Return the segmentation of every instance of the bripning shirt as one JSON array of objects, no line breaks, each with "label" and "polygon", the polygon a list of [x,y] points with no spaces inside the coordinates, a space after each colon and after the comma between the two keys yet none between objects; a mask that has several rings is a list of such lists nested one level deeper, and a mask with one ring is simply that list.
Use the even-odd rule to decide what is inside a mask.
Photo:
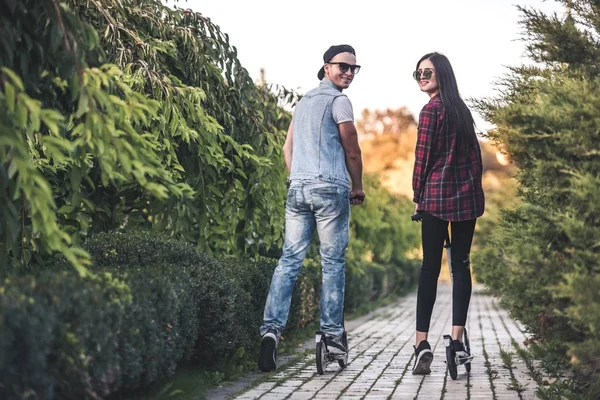
[{"label": "bripning shirt", "polygon": [[412,183],[414,194],[413,201],[419,205],[416,209],[426,211],[440,219],[448,221],[461,221],[477,218],[483,214],[485,201],[481,182],[482,178],[482,163],[480,147],[476,139],[468,152],[461,152],[457,146],[457,129],[455,124],[450,124],[446,117],[446,110],[439,95],[435,95],[423,108],[420,113]]},{"label": "bripning shirt", "polygon": [[344,95],[345,96],[339,96],[334,98],[332,106],[332,115],[335,121],[338,125],[345,122],[354,122],[353,109],[351,102],[348,97]]}]

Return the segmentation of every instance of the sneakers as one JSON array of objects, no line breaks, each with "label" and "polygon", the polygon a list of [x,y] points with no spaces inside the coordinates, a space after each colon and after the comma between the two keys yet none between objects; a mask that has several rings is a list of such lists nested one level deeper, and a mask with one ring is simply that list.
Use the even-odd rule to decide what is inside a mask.
[{"label": "sneakers", "polygon": [[327,349],[330,354],[335,355],[342,355],[347,353],[347,349],[344,346],[339,339],[335,339],[331,337],[327,336],[326,335],[325,340]]},{"label": "sneakers", "polygon": [[471,361],[473,357],[467,352],[463,344],[460,340],[452,340],[452,344],[451,345],[454,351],[455,355],[456,364],[458,365],[462,365],[466,363]]},{"label": "sneakers", "polygon": [[431,372],[430,366],[432,362],[433,358],[433,354],[430,346],[427,340],[423,340],[419,343],[418,347],[414,347],[415,351],[415,361],[412,372],[415,375],[421,375],[430,374]]},{"label": "sneakers", "polygon": [[274,371],[276,369],[277,353],[278,339],[277,332],[273,329],[269,329],[262,338],[261,345],[258,362],[258,366],[261,371],[266,372]]}]

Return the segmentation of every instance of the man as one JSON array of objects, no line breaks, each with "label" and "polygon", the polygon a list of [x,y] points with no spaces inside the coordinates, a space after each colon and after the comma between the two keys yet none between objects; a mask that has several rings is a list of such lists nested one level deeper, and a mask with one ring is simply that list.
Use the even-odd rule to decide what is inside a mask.
[{"label": "man", "polygon": [[273,275],[264,312],[264,321],[260,328],[262,339],[258,365],[263,372],[275,370],[279,338],[287,322],[293,288],[315,230],[319,234],[322,269],[321,316],[320,323],[329,351],[335,354],[343,354],[347,351],[341,343],[345,281],[345,253],[349,238],[350,204],[358,205],[364,203],[365,195],[362,185],[362,162],[351,102],[341,91],[349,87],[360,67],[356,62],[355,51],[350,45],[336,45],[330,47],[323,55],[324,64],[318,72],[319,86],[305,94],[296,107],[283,149],[286,165],[290,173],[289,180],[290,184],[286,204],[285,240],[282,255]]}]

